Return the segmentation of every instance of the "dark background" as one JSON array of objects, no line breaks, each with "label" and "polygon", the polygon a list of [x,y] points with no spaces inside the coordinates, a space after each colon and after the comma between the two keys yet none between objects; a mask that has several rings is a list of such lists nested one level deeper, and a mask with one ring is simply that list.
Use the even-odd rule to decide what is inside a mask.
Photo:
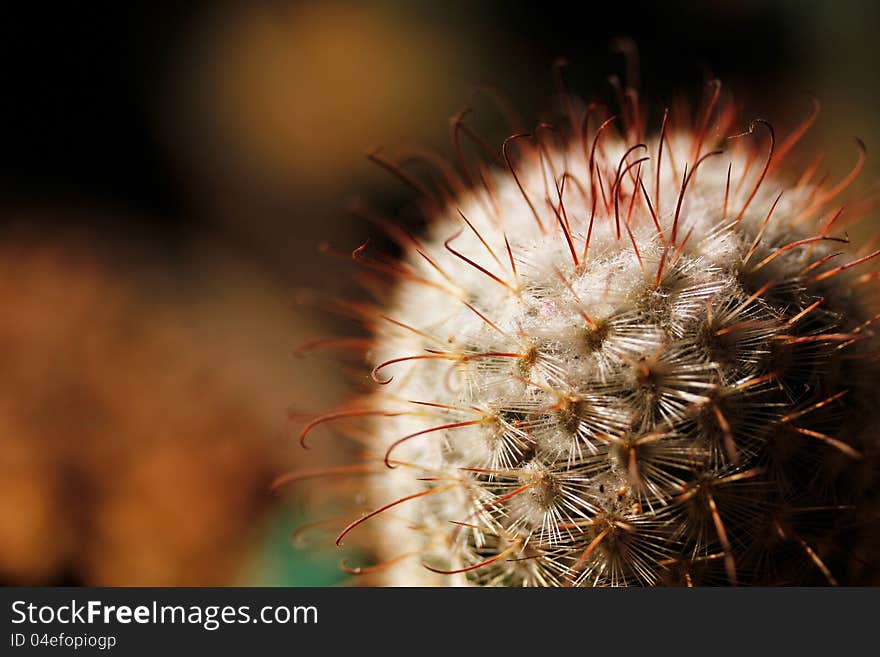
[{"label": "dark background", "polygon": [[[195,200],[198,174],[182,162],[179,131],[192,132],[211,116],[194,116],[193,102],[180,86],[196,86],[203,71],[193,64],[207,25],[224,14],[249,13],[255,5],[282,16],[296,14],[298,3],[274,1],[250,3],[193,1],[169,3],[105,2],[6,3],[0,18],[0,203],[11,205],[49,204],[80,208],[97,205],[127,212],[127,220],[79,217],[79,221],[103,226],[124,240],[133,234],[174,248],[197,226],[216,223],[202,200]],[[622,72],[621,59],[608,49],[613,37],[631,36],[641,49],[642,85],[646,97],[667,98],[675,91],[694,92],[708,69],[732,87],[757,111],[800,111],[798,92],[813,91],[834,114],[828,121],[855,127],[871,147],[875,141],[880,61],[875,35],[880,23],[880,6],[871,1],[851,2],[723,0],[714,2],[527,3],[499,2],[381,2],[349,4],[383,16],[403,16],[403,23],[432,30],[453,49],[465,41],[466,56],[454,61],[444,83],[462,87],[489,79],[508,91],[520,106],[533,110],[550,90],[549,63],[562,54],[573,62],[572,86],[583,93],[606,93],[603,81],[609,72]],[[305,90],[290,104],[330,102]],[[217,150],[207,157],[236,157],[236,152]],[[293,180],[288,186],[291,196],[303,196]],[[361,143],[351,147],[351,159],[361,156]],[[443,136],[444,126],[438,124],[429,136]],[[54,221],[68,225],[70,218],[55,216]],[[352,112],[357,112],[356,98],[350,98]],[[443,100],[455,104],[453,92]],[[310,64],[319,72],[320,59]]]}]

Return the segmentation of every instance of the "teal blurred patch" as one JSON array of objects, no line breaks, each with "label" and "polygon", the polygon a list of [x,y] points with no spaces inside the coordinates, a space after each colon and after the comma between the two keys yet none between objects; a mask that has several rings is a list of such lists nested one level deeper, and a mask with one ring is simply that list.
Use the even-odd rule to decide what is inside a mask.
[{"label": "teal blurred patch", "polygon": [[248,565],[244,568],[241,584],[248,586],[287,587],[317,587],[336,586],[349,582],[351,577],[340,568],[340,562],[345,558],[357,562],[357,554],[349,550],[337,549],[331,538],[311,540],[307,546],[301,547],[291,543],[291,531],[315,519],[302,516],[288,507],[282,507],[270,516],[256,542]]}]

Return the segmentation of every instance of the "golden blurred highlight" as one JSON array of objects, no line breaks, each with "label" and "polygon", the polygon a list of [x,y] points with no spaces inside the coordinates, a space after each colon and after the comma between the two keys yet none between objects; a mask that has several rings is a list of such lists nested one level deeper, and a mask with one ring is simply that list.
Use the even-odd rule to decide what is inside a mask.
[{"label": "golden blurred highlight", "polygon": [[281,4],[258,2],[228,5],[193,38],[194,61],[182,82],[194,99],[198,124],[190,127],[214,145],[206,151],[225,160],[210,165],[226,167],[256,183],[274,188],[290,186],[305,192],[336,187],[363,165],[361,155],[366,148],[385,142],[396,144],[403,138],[421,139],[433,133],[444,138],[442,128],[456,102],[462,101],[455,69],[472,66],[472,47],[401,10],[343,2]]}]

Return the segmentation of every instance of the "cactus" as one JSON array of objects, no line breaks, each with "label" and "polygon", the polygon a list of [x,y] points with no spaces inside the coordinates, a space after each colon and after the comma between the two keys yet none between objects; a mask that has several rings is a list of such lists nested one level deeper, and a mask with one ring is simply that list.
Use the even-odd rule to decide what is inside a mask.
[{"label": "cactus", "polygon": [[474,163],[463,156],[459,137],[475,137],[459,117],[452,123],[457,169],[442,165],[427,183],[389,160],[374,158],[420,192],[429,223],[425,237],[386,226],[404,249],[399,260],[372,255],[368,244],[354,251],[354,259],[394,282],[387,297],[345,306],[370,330],[371,391],[305,426],[302,443],[319,424],[339,423],[363,445],[360,463],[323,471],[354,475],[350,497],[367,505],[336,537],[365,536],[381,563],[350,571],[380,575],[386,585],[559,586],[861,584],[875,579],[877,465],[880,400],[871,261],[880,253],[850,242],[845,229],[868,209],[840,202],[862,166],[866,152],[860,141],[855,168],[841,179],[819,178],[816,164],[798,168],[790,152],[818,113],[818,106],[792,131],[779,139],[767,120],[742,125],[713,80],[692,123],[664,112],[653,137],[644,137],[646,112],[628,92],[616,118],[594,103],[582,109],[563,94],[565,121],[506,138],[494,161]]}]

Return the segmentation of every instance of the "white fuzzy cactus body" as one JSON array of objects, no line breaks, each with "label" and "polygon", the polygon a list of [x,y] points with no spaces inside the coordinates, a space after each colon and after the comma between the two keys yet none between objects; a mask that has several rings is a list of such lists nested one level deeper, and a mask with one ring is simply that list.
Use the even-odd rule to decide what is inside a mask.
[{"label": "white fuzzy cactus body", "polygon": [[834,582],[851,575],[851,528],[865,524],[858,508],[875,494],[878,412],[876,349],[863,264],[833,219],[843,185],[816,185],[785,172],[762,125],[735,140],[716,139],[725,152],[709,155],[711,138],[680,129],[639,145],[611,131],[574,135],[563,152],[558,140],[509,140],[504,150],[511,167],[482,171],[483,181],[434,206],[428,237],[415,241],[393,272],[398,280],[391,301],[377,312],[377,342],[371,354],[375,392],[351,405],[376,471],[363,482],[372,509],[343,531],[370,533],[388,584],[567,585],[619,585]]}]

